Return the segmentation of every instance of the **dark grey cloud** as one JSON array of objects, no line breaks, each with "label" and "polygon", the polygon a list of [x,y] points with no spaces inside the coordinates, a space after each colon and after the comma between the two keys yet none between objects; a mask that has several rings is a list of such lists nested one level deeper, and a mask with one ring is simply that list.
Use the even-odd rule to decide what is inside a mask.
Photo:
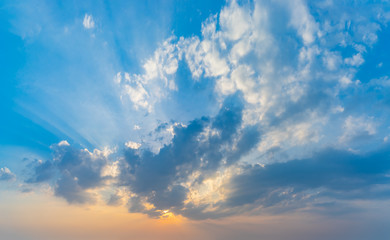
[{"label": "dark grey cloud", "polygon": [[28,167],[30,167],[34,170],[34,174],[25,182],[30,183],[37,183],[42,182],[49,181],[53,178],[55,171],[55,167],[52,161],[47,161],[43,163],[39,162],[38,160],[34,160],[32,163],[28,164]]},{"label": "dark grey cloud", "polygon": [[263,165],[243,165],[241,173],[232,177],[224,187],[228,192],[224,199],[212,205],[208,203],[200,205],[189,204],[175,212],[191,219],[212,219],[221,218],[233,215],[249,213],[254,214],[281,214],[294,211],[307,211],[318,214],[335,216],[351,214],[364,210],[353,205],[354,200],[373,200],[378,201],[390,199],[390,149],[386,146],[376,151],[362,155],[356,154],[346,151],[329,148],[315,154],[311,158],[291,160],[286,162]]},{"label": "dark grey cloud", "polygon": [[45,162],[33,162],[33,175],[25,182],[30,183],[48,182],[54,185],[54,191],[55,195],[66,199],[67,202],[81,204],[91,202],[93,203],[95,196],[92,194],[86,191],[104,185],[108,177],[102,177],[101,174],[103,167],[109,162],[105,156],[93,154],[85,150],[76,149],[67,145],[55,145],[53,148],[53,158]]},{"label": "dark grey cloud", "polygon": [[[175,126],[174,131],[175,135],[171,144],[164,146],[157,155],[147,150],[140,150],[128,149],[125,153],[125,162],[121,164],[120,185],[128,187],[128,189],[139,196],[131,200],[130,207],[130,211],[142,211],[142,206],[134,202],[138,199],[155,205],[155,212],[168,209],[179,212],[184,206],[184,200],[186,200],[188,189],[181,184],[187,180],[190,175],[196,171],[202,172],[197,181],[202,182],[204,178],[214,173],[220,166],[228,166],[235,163],[239,160],[254,147],[259,140],[260,133],[257,127],[253,126],[241,129],[242,121],[242,112],[243,106],[240,95],[236,94],[226,99],[218,114],[214,118],[205,117],[191,121],[187,126]],[[152,212],[147,209],[147,213]]]},{"label": "dark grey cloud", "polygon": [[308,116],[311,112],[315,111],[321,114],[326,114],[331,106],[332,101],[332,97],[327,91],[329,92],[329,86],[321,82],[317,82],[310,85],[304,95],[296,102],[292,102],[288,100],[284,103],[285,107],[285,111],[281,114],[277,114],[271,110],[267,115],[269,123],[270,121],[270,126],[277,127],[283,124],[290,124],[304,121]]},{"label": "dark grey cloud", "polygon": [[117,193],[113,194],[111,194],[110,197],[107,202],[107,205],[112,206],[117,206],[122,205],[122,196],[121,196]]},{"label": "dark grey cloud", "polygon": [[[224,204],[225,207],[233,207],[242,206],[248,204],[255,204],[267,207],[277,205],[287,201],[293,201],[301,196],[306,197],[313,193],[317,192],[316,197],[330,197],[334,199],[365,199],[369,198],[376,199],[380,196],[383,198],[390,198],[390,192],[388,187],[390,182],[390,151],[386,148],[369,154],[363,155],[359,155],[346,151],[331,149],[327,149],[315,154],[312,158],[308,159],[294,160],[282,163],[276,163],[263,166],[258,165],[250,166],[241,174],[232,178],[229,184],[230,192]],[[386,188],[377,188],[378,185],[382,185]]]}]

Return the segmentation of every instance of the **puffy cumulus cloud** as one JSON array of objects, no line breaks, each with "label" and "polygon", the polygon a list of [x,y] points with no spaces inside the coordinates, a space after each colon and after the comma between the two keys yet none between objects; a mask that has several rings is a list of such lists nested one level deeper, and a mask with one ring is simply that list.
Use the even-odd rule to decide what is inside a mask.
[{"label": "puffy cumulus cloud", "polygon": [[132,149],[137,149],[141,147],[141,145],[142,144],[131,141],[129,141],[125,143],[125,146]]},{"label": "puffy cumulus cloud", "polygon": [[0,181],[9,181],[15,179],[15,174],[14,174],[6,167],[2,167],[4,168],[0,168]]},{"label": "puffy cumulus cloud", "polygon": [[177,47],[175,43],[173,42],[175,38],[173,37],[163,42],[163,44],[155,51],[153,56],[147,60],[143,66],[144,74],[135,74],[131,75],[126,72],[118,72],[113,81],[117,83],[121,90],[121,99],[125,104],[129,103],[126,100],[127,98],[136,110],[144,109],[150,112],[153,110],[153,106],[167,96],[167,91],[173,91],[177,89],[174,79],[174,76],[178,68]]},{"label": "puffy cumulus cloud", "polygon": [[143,85],[142,80],[139,76],[134,76],[132,79],[129,74],[130,73],[125,72],[124,74],[120,72],[116,74],[115,80],[120,86],[121,84],[123,89],[122,94],[129,97],[130,101],[134,104],[135,109],[138,109],[140,107],[145,108],[150,110],[149,95],[147,91],[145,89]]},{"label": "puffy cumulus cloud", "polygon": [[[264,132],[270,135],[277,129],[285,135],[290,136],[291,129],[301,129],[304,125],[308,133],[298,135],[299,141],[303,144],[310,144],[324,138],[312,137],[314,133],[320,137],[329,125],[334,123],[332,119],[343,117],[333,110],[341,104],[344,95],[361,86],[355,76],[359,66],[365,62],[364,55],[375,44],[378,32],[389,22],[379,4],[373,4],[361,14],[357,15],[352,9],[365,7],[354,1],[348,2],[308,2],[299,0],[289,1],[258,1],[242,4],[235,1],[229,1],[218,14],[209,17],[202,25],[201,36],[183,37],[172,37],[163,42],[150,58],[145,61],[143,74],[133,75],[119,73],[116,78],[122,90],[122,96],[127,95],[136,109],[144,108],[151,113],[154,105],[178,90],[175,77],[181,62],[187,65],[195,82],[204,79],[212,81],[217,98],[220,102],[228,96],[237,92],[241,92],[245,101],[243,115],[243,125],[261,124]],[[291,137],[291,143],[283,144],[273,144],[285,150],[294,145],[295,139]]]},{"label": "puffy cumulus cloud", "polygon": [[54,194],[59,197],[65,198],[67,202],[80,204],[85,203],[93,203],[96,199],[96,194],[92,191],[106,185],[108,181],[112,179],[115,175],[115,171],[108,171],[112,163],[107,159],[111,152],[110,150],[101,151],[96,149],[92,152],[90,152],[86,149],[77,149],[71,146],[65,141],[61,141],[60,143],[52,146],[53,154],[53,158],[44,162],[40,161],[37,161],[32,164],[33,168],[33,172],[31,177],[25,182],[32,183],[48,182],[54,186]]}]

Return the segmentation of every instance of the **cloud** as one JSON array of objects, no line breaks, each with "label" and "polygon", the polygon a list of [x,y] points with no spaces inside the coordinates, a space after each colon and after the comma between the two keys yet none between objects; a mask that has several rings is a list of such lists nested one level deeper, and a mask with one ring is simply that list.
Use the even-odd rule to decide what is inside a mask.
[{"label": "cloud", "polygon": [[[173,93],[179,91],[177,84],[176,73],[186,63],[194,82],[212,81],[217,102],[221,102],[227,97],[238,92],[242,93],[244,101],[243,124],[248,125],[258,124],[269,137],[273,132],[279,135],[291,136],[291,129],[304,129],[305,133],[299,134],[285,141],[276,141],[272,146],[263,139],[262,146],[279,147],[286,151],[298,141],[303,145],[324,141],[335,142],[326,137],[326,130],[340,118],[346,117],[333,110],[339,108],[345,94],[351,93],[352,89],[360,87],[355,76],[358,67],[364,63],[364,53],[372,46],[373,42],[364,40],[371,36],[376,36],[381,27],[372,23],[369,17],[377,15],[375,6],[366,11],[363,18],[347,10],[352,6],[344,3],[321,4],[295,0],[286,4],[282,1],[267,2],[263,1],[255,1],[251,4],[240,3],[229,1],[218,14],[210,16],[202,25],[201,36],[183,37],[170,37],[159,46],[150,58],[146,59],[142,74],[126,74],[119,73],[116,78],[122,91],[121,98],[128,97],[135,108],[153,112],[154,106],[164,99],[168,102]],[[332,9],[339,9],[332,15],[327,14]],[[267,152],[268,148],[258,148]]]},{"label": "cloud", "polygon": [[[226,200],[226,205],[232,207],[248,204],[253,204],[266,207],[274,206],[276,205],[282,208],[290,202],[301,201],[308,197],[312,199],[330,196],[334,199],[358,199],[377,198],[384,194],[387,198],[390,197],[390,189],[386,188],[377,188],[378,184],[385,186],[390,183],[390,179],[388,175],[390,171],[390,163],[389,161],[390,153],[386,147],[366,155],[357,155],[347,151],[332,149],[327,149],[317,153],[313,157],[309,159],[292,160],[284,163],[277,163],[264,166],[256,165],[248,167],[240,174],[232,178],[230,184],[230,192]],[[306,205],[300,207],[306,207]]]},{"label": "cloud", "polygon": [[343,126],[344,130],[343,134],[339,139],[340,142],[343,142],[357,140],[364,140],[362,139],[368,140],[371,135],[372,137],[375,133],[376,135],[377,128],[376,124],[377,125],[374,121],[373,117],[358,117],[348,116],[345,121]]},{"label": "cloud", "polygon": [[[156,104],[164,111],[163,100],[165,105],[169,105],[173,95],[179,91],[177,74],[183,66],[188,68],[194,83],[205,81],[211,82],[217,103],[223,102],[225,98],[238,92],[242,94],[244,100],[243,115],[243,125],[260,125],[265,136],[258,145],[259,154],[266,154],[269,150],[277,148],[291,156],[297,153],[294,147],[318,144],[317,150],[323,145],[330,145],[337,141],[339,136],[343,135],[342,128],[336,129],[332,125],[347,121],[348,116],[334,109],[342,109],[351,114],[343,105],[345,95],[356,94],[353,90],[362,88],[355,76],[358,69],[365,61],[365,54],[374,43],[374,38],[385,24],[384,20],[379,24],[372,24],[372,18],[378,17],[377,6],[366,10],[363,17],[348,10],[354,7],[362,7],[356,3],[351,5],[341,2],[326,4],[296,0],[286,3],[282,1],[255,1],[249,4],[229,1],[218,14],[212,15],[202,23],[201,36],[181,37],[171,36],[159,46],[152,55],[143,62],[143,73],[132,75],[126,72],[118,83],[122,94],[123,104],[132,104],[136,110],[146,109],[149,113],[154,113]],[[365,103],[356,99],[355,105],[361,105]],[[333,133],[329,134],[328,128],[335,129]]]},{"label": "cloud", "polygon": [[32,183],[37,183],[46,182],[54,184],[54,194],[65,199],[70,203],[90,203],[96,201],[96,195],[90,191],[105,185],[107,180],[112,179],[111,175],[104,174],[104,171],[110,163],[108,157],[111,152],[107,150],[105,151],[100,151],[96,149],[92,152],[90,152],[86,149],[76,149],[68,144],[64,144],[63,140],[60,143],[52,146],[53,152],[53,158],[44,162],[39,161],[34,163],[33,172],[31,177],[25,182]]},{"label": "cloud", "polygon": [[352,66],[359,66],[363,64],[364,62],[364,60],[361,54],[359,53],[358,53],[354,55],[350,58],[347,58],[344,60],[346,64],[348,64]]},{"label": "cloud", "polygon": [[[298,0],[293,1],[289,1],[288,3],[291,10],[291,15],[290,24],[295,28],[305,44],[310,44],[314,42],[317,36],[321,36],[321,33],[318,28],[318,24],[310,13],[306,4],[304,4],[304,1]],[[281,3],[284,4],[284,2]]]},{"label": "cloud", "polygon": [[122,205],[123,201],[123,197],[117,194],[112,194],[108,200],[107,203],[107,205],[112,206],[118,206]]},{"label": "cloud", "polygon": [[[374,197],[388,198],[388,151],[374,150],[378,145],[371,141],[386,128],[376,119],[377,112],[370,112],[373,103],[387,104],[380,96],[366,97],[367,91],[386,93],[388,78],[384,77],[364,83],[356,78],[359,68],[366,63],[365,57],[377,40],[378,31],[385,26],[388,20],[372,23],[378,16],[376,6],[358,14],[353,10],[359,3],[300,1],[258,1],[248,3],[228,2],[218,14],[209,16],[202,25],[201,34],[188,37],[172,36],[163,41],[151,55],[143,61],[141,71],[133,74],[124,70],[116,71],[114,78],[123,109],[132,109],[130,116],[143,116],[142,121],[130,124],[139,135],[131,135],[117,144],[124,147],[123,153],[115,156],[96,150],[76,149],[64,140],[53,147],[54,155],[52,160],[35,163],[33,176],[26,181],[30,183],[48,182],[53,186],[55,195],[64,198],[70,203],[92,203],[98,196],[98,190],[109,185],[111,190],[106,204],[119,205],[128,199],[128,211],[145,213],[152,217],[162,217],[168,213],[179,214],[192,219],[218,218],[248,212],[259,212],[271,209],[277,212],[295,209],[314,208],[326,208],[326,201],[336,202],[342,199],[353,200]],[[185,102],[186,111],[198,110],[198,116],[179,120],[172,116],[182,116],[182,111],[166,111],[174,100],[192,99],[192,95],[185,95],[180,79],[182,71],[188,71],[185,84],[198,87],[211,87],[209,104],[215,104],[214,112],[203,115],[204,105]],[[86,14],[83,23],[85,27],[95,25],[91,16]],[[146,122],[151,119],[158,119],[152,130]],[[388,134],[378,137],[382,143]],[[361,151],[352,153],[352,146]],[[118,194],[118,189],[127,189],[122,193]]]},{"label": "cloud", "polygon": [[[130,210],[142,211],[152,216],[167,210],[180,212],[185,205],[185,200],[187,200],[190,186],[185,185],[196,171],[200,173],[196,178],[192,178],[192,182],[201,182],[209,177],[221,167],[227,167],[237,162],[255,146],[260,137],[259,130],[254,126],[241,129],[242,115],[242,103],[240,95],[233,95],[226,99],[218,115],[212,118],[206,117],[193,120],[187,126],[178,125],[173,128],[174,136],[171,143],[162,147],[156,155],[146,149],[140,151],[129,147],[125,152],[125,159],[120,168],[119,185],[128,187],[131,192],[136,194],[129,203],[140,207],[130,206]],[[152,206],[147,209],[144,205]],[[138,200],[143,202],[134,203]]]},{"label": "cloud", "polygon": [[[170,38],[150,57],[149,77],[164,72],[164,64],[186,61],[194,82],[209,79],[215,82],[214,89],[218,101],[225,102],[216,118],[200,118],[190,121],[188,125],[174,128],[174,136],[171,142],[161,148],[159,152],[152,153],[145,149],[141,151],[127,150],[125,155],[126,162],[121,167],[120,183],[136,195],[130,201],[130,211],[144,212],[152,216],[160,215],[166,210],[192,218],[215,218],[252,210],[256,208],[269,208],[286,202],[295,210],[310,204],[312,194],[325,188],[327,194],[341,196],[336,188],[340,183],[335,184],[325,176],[345,177],[347,181],[363,182],[373,191],[377,178],[386,179],[384,172],[368,174],[369,179],[359,176],[360,172],[349,169],[360,164],[366,166],[369,162],[364,155],[354,155],[346,150],[323,150],[339,141],[347,146],[362,134],[376,135],[378,126],[369,119],[350,117],[354,109],[345,109],[341,104],[344,97],[360,86],[355,76],[358,67],[365,63],[364,54],[375,42],[378,26],[370,23],[369,16],[375,16],[375,8],[368,11],[363,19],[345,10],[351,7],[341,3],[324,5],[297,0],[288,2],[278,1],[272,2],[256,1],[252,4],[239,4],[232,0],[216,15],[210,16],[202,25],[201,36]],[[232,96],[240,96],[240,114],[235,116],[231,110],[229,121],[224,121],[223,112]],[[253,149],[259,151],[253,154],[262,165],[249,165],[238,167],[246,155]],[[359,185],[345,184],[344,189],[351,192],[358,191]],[[328,16],[328,10],[343,8],[333,16]],[[163,56],[159,62],[162,66],[150,64],[156,62],[157,56]],[[300,176],[306,174],[311,181],[300,180]],[[152,85],[143,80],[145,89]],[[173,73],[181,66],[174,64]],[[161,86],[167,86],[163,76]],[[340,129],[334,129],[333,124],[339,124]],[[380,163],[387,169],[387,165],[381,159]],[[189,157],[182,152],[192,152]],[[217,172],[225,172],[220,177]],[[329,127],[335,130],[329,133]],[[311,158],[313,152],[319,152]]]},{"label": "cloud", "polygon": [[15,174],[14,174],[6,167],[2,167],[4,168],[0,168],[0,181],[9,181],[15,179]]},{"label": "cloud", "polygon": [[178,68],[178,63],[179,61],[177,53],[177,46],[173,43],[174,37],[172,37],[163,42],[159,48],[154,52],[153,56],[146,60],[146,62],[143,66],[143,73],[130,75],[128,72],[118,72],[114,78],[114,82],[118,85],[121,90],[121,94],[120,96],[124,104],[128,103],[124,98],[128,98],[136,110],[144,109],[150,112],[153,110],[155,104],[160,102],[160,101],[168,96],[169,91],[176,91],[177,89],[174,79],[175,74]]},{"label": "cloud", "polygon": [[131,101],[134,105],[136,109],[141,108],[140,107],[151,110],[151,107],[149,101],[149,94],[145,88],[142,82],[142,79],[138,76],[134,76],[132,79],[128,73],[124,73],[124,80],[122,74],[120,72],[116,74],[115,81],[119,84],[123,84],[123,93],[126,97],[127,95]]},{"label": "cloud", "polygon": [[134,142],[130,141],[129,141],[125,143],[125,146],[132,149],[137,149],[141,147],[141,144],[139,143]]},{"label": "cloud", "polygon": [[84,28],[89,29],[90,29],[94,28],[95,24],[94,20],[93,19],[92,15],[86,14],[85,15],[83,20],[83,24]]},{"label": "cloud", "polygon": [[[220,186],[226,195],[215,202],[209,201],[201,204],[194,202],[189,203],[177,213],[181,214],[189,218],[196,219],[220,218],[233,215],[243,214],[249,212],[253,214],[279,214],[292,211],[303,210],[307,212],[320,212],[332,215],[338,215],[357,210],[353,201],[390,199],[389,175],[390,169],[388,145],[378,150],[364,155],[355,154],[348,151],[329,148],[316,153],[311,158],[290,160],[285,162],[262,165],[258,164],[252,165],[241,165],[240,170],[231,176]],[[336,207],[341,205],[343,209]]]},{"label": "cloud", "polygon": [[58,145],[59,146],[70,146],[70,144],[65,140],[63,140],[59,142]]}]

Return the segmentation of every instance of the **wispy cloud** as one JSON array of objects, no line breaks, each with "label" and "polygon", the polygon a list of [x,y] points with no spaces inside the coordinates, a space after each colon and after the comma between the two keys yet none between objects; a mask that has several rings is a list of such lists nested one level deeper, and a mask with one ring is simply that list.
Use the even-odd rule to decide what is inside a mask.
[{"label": "wispy cloud", "polygon": [[92,16],[93,15],[85,14],[83,21],[83,26],[87,29],[91,29],[95,27],[95,23]]}]

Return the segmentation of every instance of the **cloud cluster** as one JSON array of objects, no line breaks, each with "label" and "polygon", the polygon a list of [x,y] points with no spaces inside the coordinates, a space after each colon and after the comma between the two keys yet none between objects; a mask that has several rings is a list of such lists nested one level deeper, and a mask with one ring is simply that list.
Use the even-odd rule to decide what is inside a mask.
[{"label": "cloud cluster", "polygon": [[118,205],[124,202],[123,196],[127,194],[129,211],[145,213],[154,217],[162,217],[169,213],[179,214],[193,219],[216,218],[251,211],[301,209],[327,205],[331,201],[389,197],[389,154],[386,147],[378,150],[377,146],[383,143],[385,126],[380,124],[368,104],[375,103],[386,104],[374,97],[362,102],[365,93],[388,92],[388,77],[365,81],[355,78],[360,67],[365,64],[364,56],[377,42],[377,35],[390,19],[376,3],[359,16],[352,9],[362,7],[357,1],[346,2],[320,1],[306,2],[301,0],[287,1],[258,1],[242,4],[232,0],[217,14],[209,17],[202,25],[201,36],[168,38],[143,65],[143,73],[118,72],[114,79],[120,91],[123,105],[133,107],[135,114],[144,114],[146,120],[163,102],[168,103],[173,94],[182,91],[178,78],[181,68],[187,68],[192,82],[212,82],[213,91],[219,111],[209,116],[202,115],[186,122],[161,123],[155,132],[169,132],[170,138],[159,137],[160,147],[153,149],[146,142],[125,141],[123,155],[117,156],[98,150],[91,152],[74,148],[64,141],[54,146],[53,160],[35,164],[33,177],[27,182],[48,182],[53,185],[55,195],[65,198],[69,203],[91,203],[96,199],[96,189],[108,185],[118,192],[107,199],[108,205]]},{"label": "cloud cluster", "polygon": [[[222,169],[228,169],[237,164],[240,159],[249,153],[260,139],[260,131],[256,125],[242,127],[243,101],[241,94],[235,94],[225,99],[218,114],[213,117],[203,117],[192,121],[187,125],[174,125],[172,130],[173,136],[171,143],[164,145],[156,154],[147,148],[142,148],[140,144],[133,142],[126,142],[124,155],[115,158],[110,151],[103,152],[96,149],[92,153],[85,149],[74,149],[67,141],[63,141],[53,146],[53,158],[45,162],[39,161],[34,162],[32,177],[25,182],[32,183],[46,182],[54,186],[54,194],[65,199],[72,204],[80,204],[95,203],[98,193],[97,189],[110,185],[111,189],[125,189],[129,199],[129,211],[145,213],[153,217],[163,216],[167,212],[182,214],[192,208],[196,197],[198,202],[206,202],[209,194],[213,194],[212,189],[199,189],[214,179],[216,172]],[[123,194],[112,194],[106,202],[110,205],[117,205],[123,202]],[[162,128],[169,126],[164,124]]]},{"label": "cloud cluster", "polygon": [[[115,78],[122,90],[122,98],[125,96],[136,109],[145,109],[149,112],[153,111],[154,106],[179,90],[175,78],[183,62],[189,68],[193,81],[213,81],[214,92],[219,102],[234,93],[241,92],[245,101],[243,116],[243,125],[259,124],[263,127],[265,136],[259,146],[259,151],[269,151],[277,147],[286,151],[298,145],[315,144],[321,140],[335,142],[323,137],[325,131],[336,121],[348,121],[348,118],[362,118],[359,112],[349,111],[350,115],[341,114],[344,110],[343,96],[362,87],[361,81],[354,78],[359,67],[364,63],[364,54],[377,42],[377,33],[389,22],[380,6],[374,4],[365,12],[364,16],[358,16],[349,10],[356,7],[363,7],[357,3],[333,2],[309,2],[297,0],[286,3],[282,1],[255,1],[249,4],[240,4],[232,0],[217,14],[208,18],[202,25],[201,36],[170,38],[165,41],[144,64],[144,74],[119,73]],[[346,135],[349,130],[341,126],[333,131],[337,134]],[[298,129],[299,134],[292,134],[293,129]],[[373,23],[373,17],[377,23]]]},{"label": "cloud cluster", "polygon": [[[286,200],[307,199],[308,191],[336,192],[341,185],[337,178],[345,177],[344,190],[353,192],[360,187],[352,182],[356,181],[371,187],[377,182],[386,182],[385,171],[374,171],[364,174],[353,168],[368,167],[369,162],[378,156],[359,156],[345,150],[335,150],[334,142],[338,142],[345,147],[361,138],[363,144],[376,134],[379,126],[373,117],[350,108],[345,109],[345,95],[352,96],[365,87],[355,76],[358,69],[365,61],[364,54],[377,42],[377,34],[388,21],[379,5],[372,5],[363,16],[358,16],[350,9],[362,6],[355,2],[351,3],[326,1],[309,3],[297,1],[255,1],[249,4],[240,4],[232,0],[216,16],[211,16],[202,24],[202,36],[169,38],[144,65],[145,74],[133,77],[141,80],[145,95],[153,99],[154,104],[168,96],[170,91],[180,91],[173,82],[182,61],[187,65],[194,81],[214,81],[214,91],[220,102],[238,93],[242,96],[241,121],[237,125],[224,123],[223,128],[232,128],[231,133],[241,129],[231,141],[231,135],[215,135],[238,144],[225,147],[235,149],[235,153],[223,154],[214,145],[211,151],[204,147],[214,143],[213,137],[195,144],[192,139],[205,129],[203,120],[194,120],[185,128],[185,134],[177,127],[172,143],[162,148],[157,155],[146,151],[138,153],[131,149],[126,155],[126,164],[122,166],[121,183],[129,188],[135,195],[131,202],[130,210],[146,212],[151,215],[168,210],[194,218],[215,217],[261,206],[274,206]],[[243,154],[257,147],[257,162],[268,165],[248,165],[244,167],[224,165],[218,163],[241,163]],[[385,153],[376,163],[388,171]],[[204,188],[216,190],[216,194],[209,196]],[[165,89],[165,94],[158,94],[154,89]],[[191,156],[182,156],[187,150],[191,152]],[[297,155],[303,160],[291,160]],[[227,210],[239,206],[239,210]],[[261,129],[261,138],[256,134]],[[218,176],[218,172],[224,172],[223,176]],[[209,134],[215,132],[211,127]],[[137,96],[129,93],[130,98]],[[334,176],[335,180],[325,176]],[[200,200],[207,197],[207,201]]]},{"label": "cloud cluster", "polygon": [[120,185],[128,186],[130,191],[136,194],[138,199],[140,198],[144,200],[143,204],[137,208],[131,206],[130,210],[144,211],[147,205],[151,206],[147,210],[157,212],[172,208],[179,209],[184,206],[184,201],[187,200],[189,187],[184,184],[189,181],[189,177],[198,172],[202,173],[196,178],[192,179],[193,182],[201,182],[221,167],[227,167],[237,162],[241,157],[249,152],[258,141],[260,136],[258,129],[254,126],[248,127],[241,129],[240,127],[242,119],[242,104],[237,94],[226,99],[218,115],[213,118],[205,117],[191,121],[187,126],[176,126],[174,129],[174,136],[171,144],[164,146],[157,155],[147,150],[139,151],[132,148],[127,149],[125,156],[125,160],[121,168],[120,181]]},{"label": "cloud cluster", "polygon": [[[142,212],[154,217],[163,216],[165,212],[170,212],[194,219],[216,218],[253,211],[263,213],[267,211],[280,212],[302,209],[317,211],[326,207],[330,212],[333,207],[338,206],[338,202],[359,200],[386,199],[390,197],[390,166],[388,146],[367,154],[356,154],[346,150],[339,150],[332,148],[322,150],[305,159],[297,159],[280,163],[247,165],[237,162],[251,149],[260,136],[253,129],[247,130],[246,134],[242,133],[240,141],[233,146],[234,152],[227,151],[230,146],[224,147],[223,140],[216,141],[221,135],[210,136],[210,139],[197,142],[192,139],[199,139],[205,128],[205,119],[194,121],[183,129],[177,129],[175,136],[171,144],[164,147],[157,156],[147,151],[138,153],[133,150],[128,150],[125,155],[125,160],[120,177],[120,186],[126,186],[134,194],[129,201],[129,212]],[[219,176],[214,173],[216,169],[223,173]],[[222,168],[230,170],[222,172]]]},{"label": "cloud cluster", "polygon": [[239,95],[233,95],[225,100],[218,115],[212,118],[205,117],[191,121],[187,126],[178,125],[173,129],[174,135],[171,143],[162,147],[157,155],[147,150],[139,150],[132,148],[128,148],[125,153],[125,159],[122,163],[119,184],[128,187],[135,196],[131,199],[130,210],[138,212],[147,212],[152,215],[160,213],[165,210],[179,211],[184,207],[192,185],[201,183],[211,176],[221,167],[228,167],[237,162],[255,146],[260,137],[259,130],[254,126],[240,128],[242,120],[242,104]]}]

